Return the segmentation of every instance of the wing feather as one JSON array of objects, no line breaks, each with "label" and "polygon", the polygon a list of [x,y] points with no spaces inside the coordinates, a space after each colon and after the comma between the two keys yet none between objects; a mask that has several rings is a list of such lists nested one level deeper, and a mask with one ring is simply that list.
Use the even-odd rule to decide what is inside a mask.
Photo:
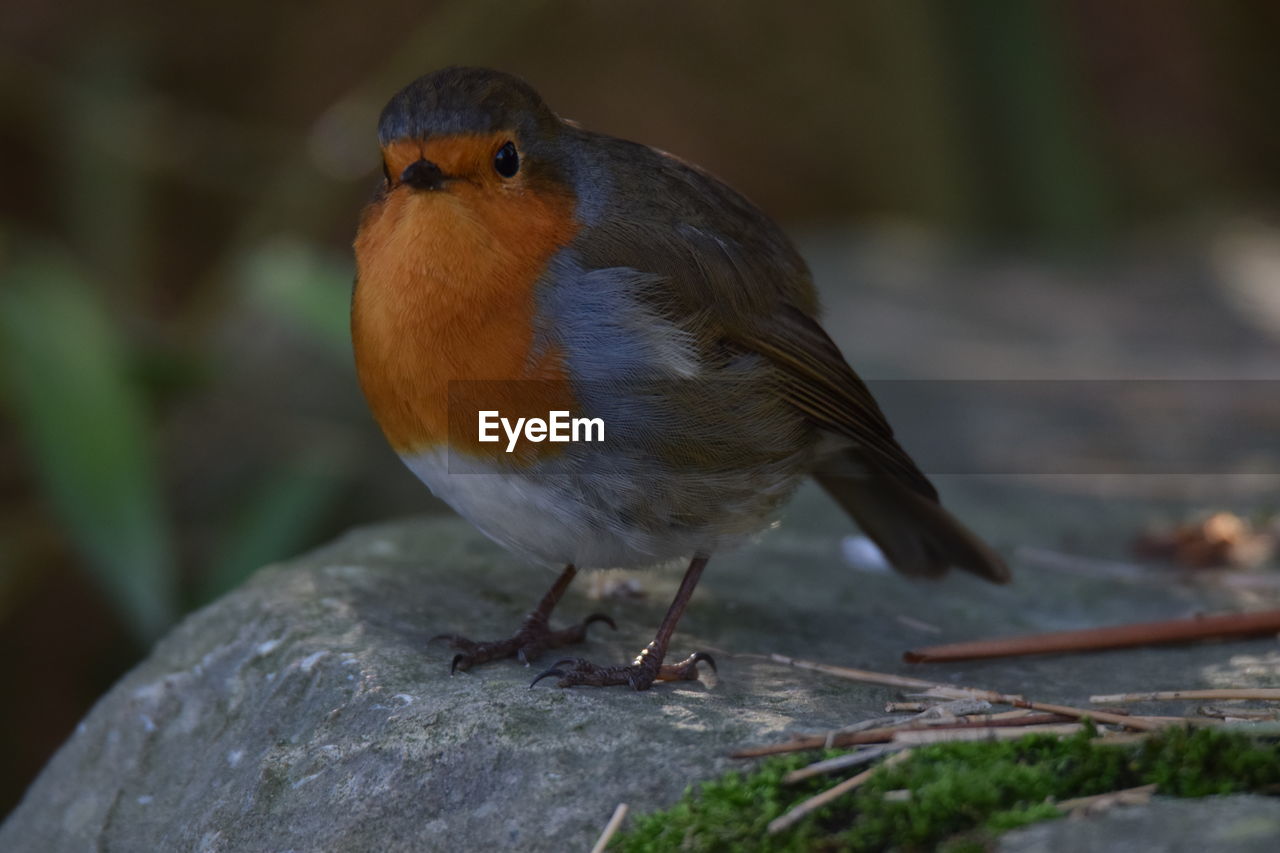
[{"label": "wing feather", "polygon": [[785,306],[768,326],[757,327],[737,334],[739,345],[762,354],[781,370],[780,392],[819,427],[851,439],[866,459],[884,472],[892,474],[921,495],[937,500],[936,490],[897,441],[890,425],[866,385],[844,359],[836,346],[814,318],[791,306]]}]

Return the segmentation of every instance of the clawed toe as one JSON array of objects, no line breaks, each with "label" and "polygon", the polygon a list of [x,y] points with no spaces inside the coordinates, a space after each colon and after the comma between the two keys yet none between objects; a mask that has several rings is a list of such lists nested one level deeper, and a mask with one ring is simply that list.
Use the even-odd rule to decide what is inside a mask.
[{"label": "clawed toe", "polygon": [[612,630],[617,630],[616,622],[606,614],[597,612],[590,615],[577,624],[563,629],[552,631],[544,623],[540,625],[526,625],[516,636],[524,641],[517,653],[519,660],[527,666],[547,649],[582,643],[586,641],[588,625],[598,622],[606,623]]},{"label": "clawed toe", "polygon": [[436,635],[428,639],[427,645],[439,641],[447,641],[454,649],[461,650],[452,659],[450,665],[450,675],[456,674],[459,670],[465,671],[476,663],[491,659],[483,656],[487,648],[498,644],[477,643],[459,635],[446,633]]},{"label": "clawed toe", "polygon": [[515,657],[526,666],[538,658],[548,649],[585,642],[588,626],[600,621],[616,631],[616,622],[605,613],[593,613],[577,624],[563,629],[551,630],[544,619],[530,617],[512,637],[502,640],[487,642],[477,642],[458,634],[444,633],[431,637],[427,642],[446,641],[459,653],[454,656],[450,665],[451,675],[461,671],[466,671],[475,665],[510,657]]},{"label": "clawed toe", "polygon": [[558,677],[557,687],[566,687],[578,684],[591,684],[597,686],[603,686],[614,683],[627,683],[623,681],[612,681],[606,680],[616,671],[624,670],[624,667],[601,667],[581,658],[566,658],[559,661],[533,679],[529,686],[531,690],[540,681],[549,677]]},{"label": "clawed toe", "polygon": [[715,662],[710,654],[703,652],[695,652],[683,661],[670,665],[664,665],[659,669],[658,680],[697,680],[698,676],[697,663],[702,662],[708,663],[713,672],[719,672]]},{"label": "clawed toe", "polygon": [[579,659],[567,659],[558,662],[535,677],[528,686],[530,690],[540,681],[549,677],[555,677],[563,679],[566,675],[565,670],[559,668],[566,663],[576,663]]},{"label": "clawed toe", "polygon": [[596,612],[585,618],[581,624],[581,628],[585,631],[586,627],[596,622],[602,622],[606,624],[612,629],[616,631],[617,627],[616,623],[609,615],[600,612]]}]

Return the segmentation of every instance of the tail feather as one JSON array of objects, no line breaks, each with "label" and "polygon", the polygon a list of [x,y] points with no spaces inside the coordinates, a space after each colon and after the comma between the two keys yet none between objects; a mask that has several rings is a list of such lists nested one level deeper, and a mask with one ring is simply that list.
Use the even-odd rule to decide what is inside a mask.
[{"label": "tail feather", "polygon": [[907,575],[935,578],[943,575],[951,567],[963,569],[995,583],[1007,583],[1012,578],[1005,562],[998,554],[964,526],[935,500],[917,492],[890,475],[867,472],[859,475],[844,476],[816,473],[814,478],[858,524],[879,547],[893,568]]}]

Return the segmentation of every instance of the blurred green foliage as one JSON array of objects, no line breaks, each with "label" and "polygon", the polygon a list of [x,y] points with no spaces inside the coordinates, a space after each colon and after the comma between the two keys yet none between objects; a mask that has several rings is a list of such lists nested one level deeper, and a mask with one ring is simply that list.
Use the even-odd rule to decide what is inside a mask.
[{"label": "blurred green foliage", "polygon": [[346,359],[350,348],[348,311],[350,302],[350,290],[354,274],[349,257],[295,240],[278,239],[262,245],[244,256],[237,275],[246,296],[274,315],[289,318],[307,334]]},{"label": "blurred green foliage", "polygon": [[12,266],[0,284],[0,366],[3,370],[8,408],[15,413],[44,490],[90,568],[141,641],[153,640],[177,614],[176,576],[171,539],[159,487],[153,425],[142,398],[129,376],[128,353],[87,279],[58,254],[41,253]]},{"label": "blurred green foliage", "polygon": [[[167,509],[159,469],[160,446],[153,409],[138,378],[141,355],[128,347],[116,322],[86,274],[72,265],[64,253],[45,250],[10,265],[0,281],[0,371],[5,407],[14,413],[42,489],[114,607],[142,644],[152,641],[172,622],[184,604],[201,603],[231,589],[258,567],[306,545],[318,519],[331,509],[341,484],[334,458],[321,458],[304,444],[293,457],[276,462],[242,489],[211,557],[202,561],[194,584],[183,597],[173,540],[179,533]],[[329,292],[298,285],[307,281],[333,282],[344,268],[336,259],[326,263],[300,247],[269,247],[247,259],[245,276],[268,306],[298,319],[303,328],[337,352],[346,350],[345,301],[347,282]]]}]

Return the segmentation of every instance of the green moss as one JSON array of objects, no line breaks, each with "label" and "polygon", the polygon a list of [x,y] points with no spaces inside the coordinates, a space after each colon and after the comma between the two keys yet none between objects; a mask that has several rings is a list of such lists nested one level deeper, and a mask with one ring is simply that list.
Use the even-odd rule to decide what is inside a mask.
[{"label": "green moss", "polygon": [[[908,759],[880,771],[854,793],[814,813],[785,833],[766,836],[767,824],[799,802],[832,785],[833,779],[820,777],[792,786],[782,786],[784,773],[815,760],[812,754],[768,760],[750,774],[732,773],[689,790],[671,809],[638,818],[627,832],[617,837],[610,849],[632,853],[667,851],[859,851],[943,849],[955,853],[983,849],[994,834],[1061,814],[1048,801],[1090,795],[1156,782],[1162,794],[1191,797],[1262,789],[1280,783],[1280,747],[1241,734],[1210,729],[1173,729],[1130,747],[1097,745],[1091,727],[1068,739],[1036,734],[1016,741],[939,744],[915,749]],[[884,799],[886,791],[909,789],[910,800]]]}]

